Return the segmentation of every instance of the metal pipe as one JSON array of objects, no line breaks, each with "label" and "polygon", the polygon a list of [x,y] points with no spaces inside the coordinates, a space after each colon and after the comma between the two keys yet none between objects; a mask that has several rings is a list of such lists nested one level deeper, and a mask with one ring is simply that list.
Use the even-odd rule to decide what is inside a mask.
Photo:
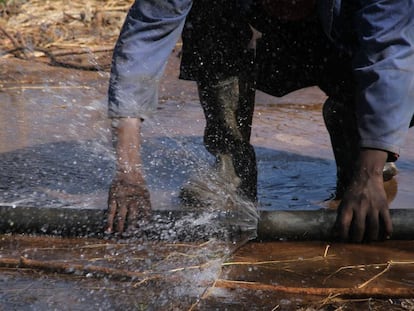
[{"label": "metal pipe", "polygon": [[[55,208],[42,208],[15,206],[4,204],[0,206],[0,233],[28,233],[70,236],[91,236],[98,237],[103,236],[103,232],[105,217],[105,210],[99,209]],[[232,237],[240,234],[233,225],[229,226],[226,222],[227,213],[214,211],[205,212],[190,210],[158,210],[153,213],[152,219],[138,231],[132,234],[144,236],[151,239],[170,240],[202,240],[211,237]],[[261,211],[257,231],[257,238],[261,240],[329,240],[336,216],[336,212],[332,210],[318,209],[320,210],[269,211]],[[390,209],[394,228],[392,239],[409,240],[414,239],[414,209]]]},{"label": "metal pipe", "polygon": [[[334,226],[337,214],[335,210],[318,209],[320,210],[292,211],[270,211],[262,212],[260,218],[258,228],[258,236],[262,239],[276,240],[277,239],[302,240],[327,240],[332,239],[332,230]],[[414,209],[390,209],[393,225],[393,230],[392,239],[401,240],[410,240],[414,239]]]}]

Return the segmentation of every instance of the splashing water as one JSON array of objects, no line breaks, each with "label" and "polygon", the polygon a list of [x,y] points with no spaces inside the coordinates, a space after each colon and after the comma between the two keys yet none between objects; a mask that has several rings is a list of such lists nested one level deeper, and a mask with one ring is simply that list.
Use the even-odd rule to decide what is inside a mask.
[{"label": "splashing water", "polygon": [[[170,207],[178,204],[179,208],[183,208],[177,200],[177,195],[190,181],[193,190],[202,196],[201,203],[195,206],[198,216],[190,221],[183,219],[179,227],[197,226],[206,224],[218,231],[224,229],[236,232],[249,232],[250,238],[255,238],[259,215],[255,204],[244,199],[239,196],[234,185],[217,173],[213,166],[214,159],[204,148],[199,137],[188,137],[184,139],[175,136],[173,131],[161,125],[162,121],[157,116],[145,122],[147,127],[162,134],[163,141],[153,146],[158,149],[147,153],[147,159],[151,164],[146,171],[148,182],[158,181],[162,188],[169,184],[175,188],[171,192],[173,200],[168,204]],[[170,171],[166,172],[169,167]]]}]

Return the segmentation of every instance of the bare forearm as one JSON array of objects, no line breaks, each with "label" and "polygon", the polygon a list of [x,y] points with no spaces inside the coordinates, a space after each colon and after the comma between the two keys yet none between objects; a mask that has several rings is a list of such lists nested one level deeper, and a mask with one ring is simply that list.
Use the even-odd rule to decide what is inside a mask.
[{"label": "bare forearm", "polygon": [[363,179],[371,178],[375,178],[382,181],[383,177],[383,169],[387,159],[388,155],[386,151],[374,149],[361,149],[359,155],[358,166],[356,172],[360,176],[355,176]]},{"label": "bare forearm", "polygon": [[140,153],[141,141],[140,136],[141,120],[138,118],[122,118],[114,120],[113,135],[115,145],[117,170],[109,190],[108,203],[108,214],[106,232],[110,233],[115,232],[123,233],[128,228],[133,230],[136,226],[138,220],[143,220],[149,217],[151,209],[150,195],[143,177],[141,173],[141,158]]},{"label": "bare forearm", "polygon": [[127,181],[133,183],[137,181],[136,179],[141,177],[141,168],[142,164],[140,152],[141,148],[141,120],[138,118],[118,118],[113,127],[113,136],[115,144],[117,173],[119,175],[124,175]]}]

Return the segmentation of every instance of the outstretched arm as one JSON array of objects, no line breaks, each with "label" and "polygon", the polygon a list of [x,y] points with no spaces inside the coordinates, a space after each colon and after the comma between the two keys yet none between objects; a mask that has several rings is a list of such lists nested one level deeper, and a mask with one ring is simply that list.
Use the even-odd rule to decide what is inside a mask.
[{"label": "outstretched arm", "polygon": [[364,240],[376,240],[383,234],[387,236],[391,234],[392,226],[382,179],[382,170],[388,154],[399,154],[408,130],[410,122],[414,113],[414,19],[414,6],[412,1],[396,0],[370,0],[368,1],[357,1],[359,7],[353,12],[352,19],[358,44],[354,47],[353,64],[354,75],[356,80],[356,111],[361,149],[355,173],[350,186],[346,191],[342,202],[339,208],[338,220],[340,236],[345,240],[349,239],[356,242]]},{"label": "outstretched arm", "polygon": [[106,232],[111,233],[115,231],[121,233],[126,229],[134,229],[138,221],[149,217],[151,208],[150,197],[145,181],[142,174],[142,165],[140,153],[141,139],[140,133],[141,121],[139,118],[122,118],[114,120],[113,133],[116,155],[116,173],[111,185],[109,192],[108,205],[108,215]]},{"label": "outstretched arm", "polygon": [[158,102],[158,84],[170,54],[181,34],[184,23],[192,4],[192,0],[174,0],[168,1],[136,0],[129,11],[116,44],[113,54],[108,94],[108,115],[117,123],[113,130],[113,134],[116,145],[116,174],[113,180],[109,191],[107,232],[122,232],[136,227],[138,221],[149,216],[150,210],[150,202],[149,193],[142,174],[142,166],[140,154],[140,133],[141,119],[148,118],[156,109]]}]

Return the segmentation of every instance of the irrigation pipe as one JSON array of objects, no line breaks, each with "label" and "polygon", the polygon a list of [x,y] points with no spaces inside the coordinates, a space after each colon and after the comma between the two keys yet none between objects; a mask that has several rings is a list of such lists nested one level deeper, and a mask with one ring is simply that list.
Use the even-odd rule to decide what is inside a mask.
[{"label": "irrigation pipe", "polygon": [[[0,203],[0,233],[29,233],[71,236],[102,236],[104,227],[105,213],[103,209],[34,207],[14,206]],[[320,209],[318,210],[270,211],[262,211],[258,222],[257,235],[258,239],[271,240],[328,240],[331,235],[331,230],[335,222],[336,212],[331,210]],[[225,216],[220,212],[213,212],[205,213],[192,210],[180,210],[160,211],[153,211],[153,216],[149,223],[144,226],[145,235],[157,239],[198,240],[212,235],[219,236],[229,229],[218,225],[225,223]],[[414,240],[414,209],[393,209],[389,211],[392,217],[394,229],[392,238],[400,240]]]}]

